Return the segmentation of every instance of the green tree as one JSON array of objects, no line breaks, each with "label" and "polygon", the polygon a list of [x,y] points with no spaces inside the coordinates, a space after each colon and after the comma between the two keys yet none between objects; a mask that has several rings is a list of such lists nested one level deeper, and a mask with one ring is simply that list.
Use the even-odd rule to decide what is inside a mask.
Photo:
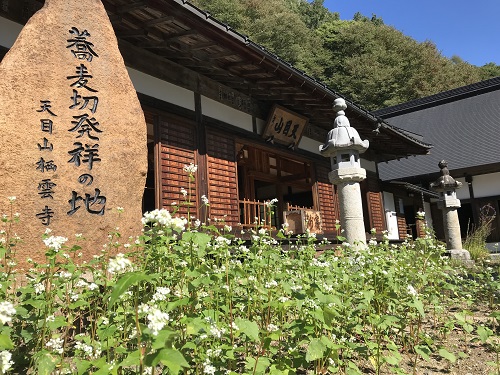
[{"label": "green tree", "polygon": [[480,70],[481,79],[485,80],[491,78],[500,76],[500,66],[492,62],[486,64],[479,68]]}]

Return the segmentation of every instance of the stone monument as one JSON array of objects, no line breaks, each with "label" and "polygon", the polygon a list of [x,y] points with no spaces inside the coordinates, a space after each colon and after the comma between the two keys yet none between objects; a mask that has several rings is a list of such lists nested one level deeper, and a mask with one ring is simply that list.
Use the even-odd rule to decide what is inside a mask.
[{"label": "stone monument", "polygon": [[329,174],[329,179],[331,183],[338,186],[338,191],[340,210],[340,221],[348,243],[356,249],[361,249],[365,247],[366,237],[363,215],[361,192],[359,182],[366,178],[366,171],[360,165],[359,154],[365,152],[369,146],[369,141],[361,139],[356,129],[350,126],[349,120],[345,115],[344,111],[347,107],[344,99],[339,98],[334,101],[333,109],[337,112],[333,128],[328,134],[327,139],[325,144],[320,146],[319,150],[322,155],[331,159],[332,170]]},{"label": "stone monument", "polygon": [[[8,214],[11,209],[20,213],[20,222],[12,229],[23,241],[16,246],[16,259],[23,264],[28,256],[41,262],[46,249],[42,241],[42,234],[50,227],[51,234],[68,238],[68,245],[74,243],[75,234],[80,234],[87,239],[82,244],[83,259],[99,253],[108,239],[108,233],[118,228],[122,235],[122,242],[128,242],[128,236],[139,236],[141,228],[141,205],[147,169],[147,132],[143,112],[119,51],[112,25],[100,0],[46,0],[44,7],[33,16],[24,27],[14,45],[4,58],[0,66],[0,214]],[[16,196],[16,200],[10,204],[7,198]]]},{"label": "stone monument", "polygon": [[443,221],[447,250],[451,257],[466,260],[470,260],[470,253],[466,250],[462,249],[461,234],[460,226],[457,209],[461,206],[460,200],[456,196],[456,190],[462,186],[462,183],[450,176],[448,168],[447,169],[448,164],[444,159],[437,164],[441,170],[441,176],[434,182],[430,184],[431,188],[439,193],[440,197],[438,203],[438,207],[443,211]]}]

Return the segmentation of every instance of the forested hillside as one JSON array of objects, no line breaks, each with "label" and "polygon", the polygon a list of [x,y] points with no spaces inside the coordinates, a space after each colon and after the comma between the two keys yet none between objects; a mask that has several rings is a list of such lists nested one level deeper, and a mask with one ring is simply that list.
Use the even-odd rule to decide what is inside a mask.
[{"label": "forested hillside", "polygon": [[383,20],[374,15],[370,18],[357,13],[351,21],[341,20],[339,13],[333,13],[323,6],[323,0],[249,0],[192,0],[195,5],[210,12],[213,16],[240,32],[249,36],[251,40],[262,45],[309,75],[318,79],[358,104],[372,110],[404,102],[494,77],[500,76],[500,66],[492,63],[479,67],[471,65],[457,56],[450,59],[443,56],[432,41],[418,42],[392,27],[384,24]]}]

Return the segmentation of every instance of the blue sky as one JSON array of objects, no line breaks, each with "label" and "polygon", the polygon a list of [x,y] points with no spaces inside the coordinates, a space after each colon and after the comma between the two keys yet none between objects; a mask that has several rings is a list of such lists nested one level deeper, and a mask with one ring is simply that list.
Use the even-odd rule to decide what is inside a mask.
[{"label": "blue sky", "polygon": [[325,0],[323,5],[333,12],[338,12],[342,20],[350,20],[357,11],[368,17],[374,14],[383,19],[385,24],[392,26],[407,35],[420,42],[427,40],[432,41],[443,55],[449,57],[456,55],[474,65],[481,66],[491,61],[500,66],[500,0],[358,0]]}]

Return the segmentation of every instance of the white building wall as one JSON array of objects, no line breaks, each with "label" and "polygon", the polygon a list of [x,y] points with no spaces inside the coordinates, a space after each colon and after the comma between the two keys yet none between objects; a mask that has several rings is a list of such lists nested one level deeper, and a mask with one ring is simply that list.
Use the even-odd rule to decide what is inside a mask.
[{"label": "white building wall", "polygon": [[310,138],[303,136],[300,140],[299,145],[298,143],[298,148],[302,150],[308,151],[315,154],[319,155],[319,147],[321,144],[321,142],[319,142]]},{"label": "white building wall", "polygon": [[203,96],[202,95],[201,100],[202,111],[203,115],[222,121],[242,129],[252,132],[253,130],[252,120],[252,116],[246,113],[237,110],[213,100]]},{"label": "white building wall", "polygon": [[178,106],[189,109],[194,111],[195,107],[194,99],[194,95],[192,91],[177,86],[131,68],[127,68],[131,79],[136,91],[141,93]]},{"label": "white building wall", "polygon": [[455,180],[460,182],[462,183],[462,187],[456,190],[457,196],[458,199],[463,200],[468,199],[470,198],[470,194],[468,185],[464,177],[460,177],[462,178],[456,178]]},{"label": "white building wall", "polygon": [[479,198],[500,195],[500,172],[495,173],[473,176],[472,186],[473,188],[475,198]]}]

